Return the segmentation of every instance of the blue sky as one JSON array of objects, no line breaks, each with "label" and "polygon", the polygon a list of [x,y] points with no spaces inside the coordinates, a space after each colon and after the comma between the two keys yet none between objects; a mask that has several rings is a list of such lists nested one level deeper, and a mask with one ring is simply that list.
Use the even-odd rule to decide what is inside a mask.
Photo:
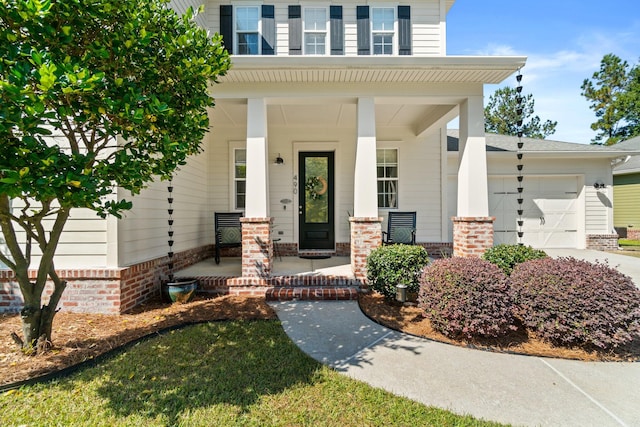
[{"label": "blue sky", "polygon": [[[599,68],[602,57],[608,53],[614,53],[634,66],[640,61],[640,2],[636,0],[581,1],[569,0],[508,1],[500,0],[457,0],[449,13],[447,23],[447,55],[522,55],[528,57],[527,66],[522,69],[524,92],[533,94],[535,101],[535,113],[544,120],[549,119],[558,121],[557,131],[549,139],[573,142],[589,143],[596,133],[589,128],[596,119],[586,99],[580,95],[583,80],[591,77]],[[485,86],[485,100],[500,86],[516,86],[514,75],[499,86]]]}]

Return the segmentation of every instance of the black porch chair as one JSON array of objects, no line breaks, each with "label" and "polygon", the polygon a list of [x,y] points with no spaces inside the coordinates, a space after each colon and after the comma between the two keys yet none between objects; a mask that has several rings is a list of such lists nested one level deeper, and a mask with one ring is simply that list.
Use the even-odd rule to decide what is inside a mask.
[{"label": "black porch chair", "polygon": [[389,213],[387,225],[387,231],[382,231],[383,244],[404,244],[415,245],[416,223],[416,212],[399,212],[391,211]]},{"label": "black porch chair", "polygon": [[242,227],[239,219],[244,215],[240,212],[215,212],[215,261],[218,265],[220,261],[220,249],[225,248],[233,248],[242,246]]}]

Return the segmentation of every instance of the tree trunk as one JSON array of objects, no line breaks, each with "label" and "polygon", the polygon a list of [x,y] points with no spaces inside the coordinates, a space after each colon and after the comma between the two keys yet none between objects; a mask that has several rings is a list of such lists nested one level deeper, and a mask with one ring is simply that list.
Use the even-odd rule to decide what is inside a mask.
[{"label": "tree trunk", "polygon": [[25,305],[21,312],[22,328],[24,341],[23,344],[23,351],[28,354],[40,354],[49,350],[52,345],[52,327],[57,305],[66,285],[66,281],[61,281],[56,283],[54,291],[47,305],[41,305],[40,302],[41,295],[34,295],[29,298],[25,297]]},{"label": "tree trunk", "polygon": [[22,323],[23,340],[23,350],[27,353],[34,353],[37,340],[40,336],[41,316],[42,312],[40,307],[39,300],[34,306],[33,302],[29,302],[25,301],[25,307],[20,311]]}]

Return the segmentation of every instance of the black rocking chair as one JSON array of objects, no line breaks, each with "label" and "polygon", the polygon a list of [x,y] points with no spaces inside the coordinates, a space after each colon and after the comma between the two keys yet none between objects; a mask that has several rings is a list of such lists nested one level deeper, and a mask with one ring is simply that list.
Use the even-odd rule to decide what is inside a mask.
[{"label": "black rocking chair", "polygon": [[415,245],[416,223],[416,212],[395,212],[389,212],[387,227],[387,231],[382,231],[383,244],[404,244]]},{"label": "black rocking chair", "polygon": [[215,212],[215,260],[216,264],[220,264],[220,249],[225,248],[233,248],[242,246],[242,228],[240,218],[244,215],[240,212],[234,212],[228,213],[224,212]]}]

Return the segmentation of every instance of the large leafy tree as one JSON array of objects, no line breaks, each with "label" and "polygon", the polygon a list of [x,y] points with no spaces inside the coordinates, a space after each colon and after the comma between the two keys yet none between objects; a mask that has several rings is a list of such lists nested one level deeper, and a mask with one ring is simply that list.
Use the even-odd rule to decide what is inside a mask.
[{"label": "large leafy tree", "polygon": [[[520,128],[524,136],[543,139],[552,134],[556,131],[557,122],[549,120],[542,122],[539,116],[534,115],[534,108],[535,102],[532,94],[522,95],[516,88],[505,87],[498,89],[490,97],[485,109],[485,132],[507,135],[517,135]],[[522,126],[518,125],[519,120],[522,120]],[[519,98],[521,98],[521,102],[517,103]]]},{"label": "large leafy tree", "polygon": [[[80,207],[95,210],[100,216],[117,215],[131,206],[130,202],[112,197],[116,186],[137,193],[157,176],[166,178],[191,155],[199,152],[201,141],[208,128],[207,108],[214,106],[207,85],[228,70],[230,61],[218,35],[212,37],[194,23],[195,12],[191,9],[182,17],[167,7],[167,0],[0,0],[0,225],[4,238],[0,260],[14,271],[24,299],[23,320],[24,348],[33,351],[49,346],[54,312],[66,285],[56,273],[53,259],[61,234],[73,208]],[[46,305],[41,302],[47,280],[53,281],[54,289]],[[34,259],[38,259],[35,278],[28,277]],[[36,246],[43,255],[33,258]]]},{"label": "large leafy tree", "polygon": [[632,67],[625,61],[613,54],[606,54],[601,61],[600,69],[592,75],[592,79],[585,79],[581,87],[583,96],[590,102],[590,107],[595,113],[597,121],[591,124],[591,129],[598,131],[592,143],[610,145],[620,141],[640,134],[640,66]]}]

